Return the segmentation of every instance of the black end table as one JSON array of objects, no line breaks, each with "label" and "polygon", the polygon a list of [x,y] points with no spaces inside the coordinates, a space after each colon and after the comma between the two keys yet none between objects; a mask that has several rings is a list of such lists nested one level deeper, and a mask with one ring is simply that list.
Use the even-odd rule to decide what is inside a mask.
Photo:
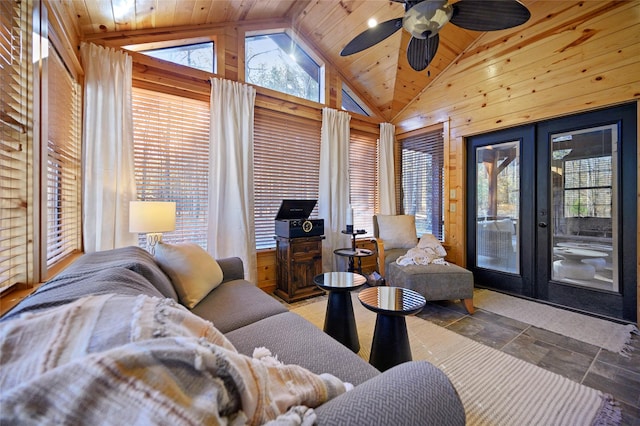
[{"label": "black end table", "polygon": [[[362,257],[368,257],[373,255],[373,250],[358,248],[354,249],[348,248],[341,248],[334,250],[334,254],[341,256],[349,257],[349,272],[356,272],[362,275]],[[355,260],[355,259],[357,259],[357,264]]]},{"label": "black end table", "polygon": [[401,363],[412,360],[410,345],[406,324],[405,316],[416,314],[422,310],[426,303],[425,297],[414,291],[404,288],[379,286],[368,288],[361,291],[358,296],[360,301],[365,308],[377,313],[376,321],[369,362],[381,372]]},{"label": "black end table", "polygon": [[356,353],[359,351],[360,347],[350,292],[363,286],[366,282],[366,278],[359,274],[348,272],[330,272],[321,274],[315,276],[313,280],[318,287],[329,292],[324,327],[325,332]]}]

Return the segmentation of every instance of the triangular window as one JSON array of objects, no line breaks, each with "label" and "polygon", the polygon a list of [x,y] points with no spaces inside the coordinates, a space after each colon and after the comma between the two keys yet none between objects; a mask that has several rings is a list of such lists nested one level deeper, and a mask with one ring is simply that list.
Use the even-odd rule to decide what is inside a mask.
[{"label": "triangular window", "polygon": [[371,116],[371,112],[359,98],[348,86],[343,83],[342,86],[342,109],[351,112],[356,113],[367,116]]},{"label": "triangular window", "polygon": [[188,67],[205,71],[212,73],[216,73],[215,64],[215,45],[213,41],[197,43],[174,46],[143,50],[139,50],[140,53],[170,62]]},{"label": "triangular window", "polygon": [[293,41],[291,37],[285,32],[256,35],[245,37],[245,78],[246,82],[316,102],[323,102],[323,68],[319,60],[314,59],[299,43]]}]

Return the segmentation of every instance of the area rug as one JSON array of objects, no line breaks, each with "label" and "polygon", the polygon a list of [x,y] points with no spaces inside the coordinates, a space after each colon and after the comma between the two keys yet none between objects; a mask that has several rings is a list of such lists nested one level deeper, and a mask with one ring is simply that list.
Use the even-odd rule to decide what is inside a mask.
[{"label": "area rug", "polygon": [[[460,335],[415,316],[409,316],[406,321],[414,360],[427,360],[440,368],[449,377],[459,394],[465,409],[468,425],[562,425],[619,424],[621,420],[620,410],[608,395],[580,384]],[[368,361],[376,315],[361,306],[354,293],[353,305],[361,348],[359,355]],[[326,307],[326,296],[311,302],[291,309],[322,329]]]},{"label": "area rug", "polygon": [[634,325],[629,324],[625,325],[573,312],[566,310],[484,289],[474,291],[474,305],[478,308],[513,319],[587,343],[600,347],[615,353],[624,354],[628,347],[632,334],[638,331]]}]

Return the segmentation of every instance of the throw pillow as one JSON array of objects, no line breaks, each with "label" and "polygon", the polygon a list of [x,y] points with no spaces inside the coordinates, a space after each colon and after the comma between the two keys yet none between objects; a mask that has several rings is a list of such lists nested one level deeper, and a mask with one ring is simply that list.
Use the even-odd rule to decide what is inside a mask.
[{"label": "throw pillow", "polygon": [[219,265],[205,250],[195,243],[168,244],[160,243],[156,246],[155,253],[156,261],[172,281],[181,303],[190,308],[192,308],[223,281],[223,272]]},{"label": "throw pillow", "polygon": [[416,235],[415,222],[415,217],[412,215],[378,215],[377,218],[379,233],[379,238],[383,240],[385,250],[396,248],[411,248],[416,247],[418,240]]}]

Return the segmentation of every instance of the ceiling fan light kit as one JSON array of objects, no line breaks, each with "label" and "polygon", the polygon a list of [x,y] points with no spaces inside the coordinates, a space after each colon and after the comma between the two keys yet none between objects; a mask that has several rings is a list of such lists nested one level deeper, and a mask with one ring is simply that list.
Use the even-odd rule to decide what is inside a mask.
[{"label": "ceiling fan light kit", "polygon": [[403,28],[414,37],[420,39],[424,39],[432,36],[438,33],[443,26],[451,19],[453,12],[453,8],[445,0],[437,1],[423,1],[417,4],[406,12],[403,18]]},{"label": "ceiling fan light kit", "polygon": [[392,0],[406,4],[404,17],[386,21],[376,27],[365,30],[348,43],[340,52],[341,56],[348,56],[369,48],[389,37],[402,28],[412,35],[407,50],[407,58],[411,67],[417,71],[421,71],[428,67],[435,56],[439,42],[438,34],[442,27],[449,22],[465,29],[479,31],[493,31],[506,29],[524,24],[530,17],[530,11],[517,0],[461,0],[452,4],[445,0]]}]

